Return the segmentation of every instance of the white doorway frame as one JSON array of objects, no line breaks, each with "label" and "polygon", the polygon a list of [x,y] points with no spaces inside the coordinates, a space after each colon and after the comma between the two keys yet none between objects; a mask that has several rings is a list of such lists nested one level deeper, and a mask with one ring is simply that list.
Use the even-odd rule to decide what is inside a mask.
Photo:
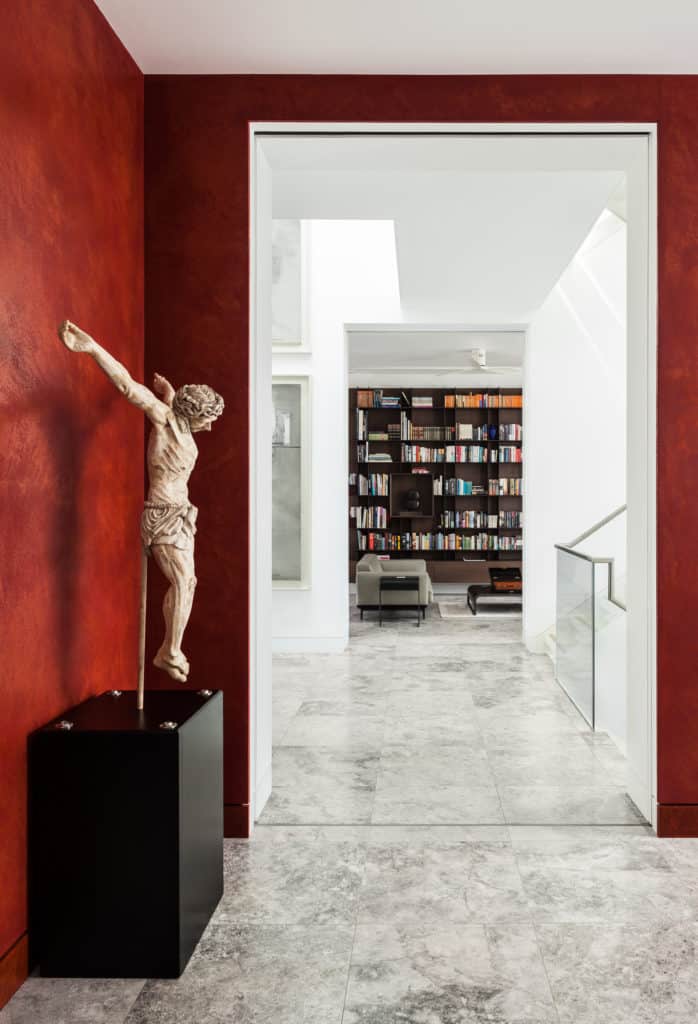
[{"label": "white doorway frame", "polygon": [[263,303],[269,301],[258,263],[260,176],[270,170],[265,160],[260,160],[259,140],[266,135],[375,135],[470,136],[507,135],[641,136],[647,140],[647,184],[646,235],[636,285],[642,280],[643,301],[628,302],[628,366],[634,366],[628,397],[628,504],[633,504],[634,519],[628,518],[629,545],[644,555],[644,571],[638,572],[634,608],[628,617],[628,673],[634,672],[635,697],[633,711],[642,749],[643,769],[629,780],[628,793],[656,830],[657,755],[656,728],[656,571],[657,549],[656,529],[657,279],[657,125],[653,123],[471,123],[251,122],[249,126],[250,253],[249,308],[249,653],[250,766],[249,825],[251,831],[271,791],[271,575],[269,571],[271,534],[267,532],[265,501],[269,499],[266,457],[267,414],[271,390],[271,342]]}]

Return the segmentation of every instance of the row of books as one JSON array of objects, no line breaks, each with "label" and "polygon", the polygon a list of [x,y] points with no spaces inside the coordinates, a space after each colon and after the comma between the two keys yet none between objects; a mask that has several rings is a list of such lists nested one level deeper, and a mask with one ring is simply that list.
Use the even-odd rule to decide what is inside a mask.
[{"label": "row of books", "polygon": [[[442,476],[434,476],[433,481],[433,495],[438,496],[481,496],[487,494],[491,496],[522,496],[522,486],[523,482],[521,478],[507,478],[489,479],[486,491],[483,485],[472,481],[456,478],[446,479]],[[374,473],[366,475],[354,473],[349,473],[349,487],[357,487],[357,495],[376,496],[389,496],[390,476],[386,473]],[[413,467],[412,473],[429,475],[428,470]]]},{"label": "row of books", "polygon": [[[415,408],[434,409],[433,395],[413,395],[411,401],[403,391],[400,395],[386,395],[381,387],[376,389],[357,389],[357,407],[365,409],[370,408],[399,408],[403,405]],[[444,395],[444,408],[522,408],[522,394],[471,393]]]},{"label": "row of books", "polygon": [[350,507],[350,516],[356,520],[356,527],[362,529],[386,529],[388,525],[388,515],[387,508],[383,506],[373,506],[369,507],[357,506]]},{"label": "row of books", "polygon": [[389,475],[384,473],[378,474],[370,474],[366,475],[360,474],[352,474],[355,478],[353,485],[357,487],[357,495],[364,495],[389,496]]},{"label": "row of books", "polygon": [[357,444],[357,462],[392,462],[392,457],[390,453],[384,452],[369,452],[368,442],[362,442]]},{"label": "row of books", "polygon": [[382,441],[401,441],[400,434],[399,425],[389,425],[387,431],[369,431],[368,435],[359,439],[373,442]]},{"label": "row of books", "polygon": [[440,519],[442,527],[446,529],[475,529],[479,528],[486,529],[516,529],[522,527],[522,516],[521,512],[503,511],[496,513],[488,513],[476,510],[457,511],[447,510],[442,513]]},{"label": "row of books", "polygon": [[474,425],[470,423],[458,423],[456,426],[456,440],[488,440],[490,436],[488,425]]},{"label": "row of books", "polygon": [[481,496],[485,495],[492,496],[522,496],[522,478],[508,478],[490,479],[487,483],[487,490],[483,484],[459,478],[444,479],[440,476],[434,478],[434,496]]},{"label": "row of books", "polygon": [[446,533],[436,531],[424,533],[413,533],[391,534],[357,532],[357,546],[360,551],[522,551],[522,539],[518,537],[501,537],[487,533],[471,535],[456,533]]},{"label": "row of books", "polygon": [[487,494],[484,485],[468,480],[457,478],[444,479],[441,477],[439,479],[440,483],[439,490],[434,489],[434,494],[450,496],[481,496]]},{"label": "row of books", "polygon": [[500,446],[498,450],[493,448],[491,461],[497,461],[501,463],[522,463],[523,459],[521,449],[510,446]]},{"label": "row of books", "polygon": [[506,395],[481,393],[445,395],[444,400],[444,408],[522,408],[522,395]]},{"label": "row of books", "polygon": [[499,527],[507,529],[516,529],[522,527],[523,519],[522,513],[517,511],[499,510]]},{"label": "row of books", "polygon": [[521,424],[511,423],[499,425],[499,440],[522,441],[522,428]]},{"label": "row of books", "polygon": [[[518,424],[490,424],[478,425],[470,423],[460,423],[443,426],[414,424],[403,411],[399,428],[400,439],[404,441],[414,441],[497,440],[522,441],[522,426]],[[391,440],[395,438],[395,424],[390,424],[387,429]],[[357,439],[366,439],[366,433],[360,433],[357,426]],[[385,437],[376,435],[376,439],[389,439]],[[373,435],[369,433],[367,438],[372,439]]]},{"label": "row of books", "polygon": [[488,491],[491,496],[522,496],[522,484],[523,482],[521,478],[504,478],[492,479],[488,480]]},{"label": "row of books", "polygon": [[385,395],[382,389],[359,389],[357,392],[357,405],[360,409],[371,408],[400,408],[401,401],[399,396],[393,396]]},{"label": "row of books", "polygon": [[356,435],[357,441],[399,441],[401,438],[401,424],[397,422],[388,424],[383,428],[370,430],[369,427],[366,409],[356,409]]},{"label": "row of books", "polygon": [[497,550],[502,551],[515,551],[519,552],[523,550],[523,538],[519,536],[517,537],[501,537],[497,538]]},{"label": "row of books", "polygon": [[489,450],[482,446],[468,445],[448,445],[444,447],[425,447],[417,445],[403,444],[401,448],[401,458],[403,462],[427,463],[432,462],[447,462],[464,463],[469,462],[484,463],[497,460],[489,458]]},{"label": "row of books", "polygon": [[401,439],[406,441],[413,440],[430,440],[434,441],[447,440],[453,440],[455,435],[455,429],[453,425],[442,426],[413,424],[404,411],[401,414],[400,433]]},{"label": "row of books", "polygon": [[448,510],[442,513],[440,518],[441,526],[445,529],[454,529],[458,528],[467,529],[484,529],[497,527],[497,514],[489,515],[485,512],[473,510],[459,511]]}]

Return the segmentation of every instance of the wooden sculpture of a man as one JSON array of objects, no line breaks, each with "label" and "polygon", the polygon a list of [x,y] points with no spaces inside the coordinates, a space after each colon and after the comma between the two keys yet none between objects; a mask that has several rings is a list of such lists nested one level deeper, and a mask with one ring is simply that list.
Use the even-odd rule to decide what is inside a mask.
[{"label": "wooden sculpture of a man", "polygon": [[59,337],[70,351],[89,354],[120,392],[147,416],[152,425],[147,451],[149,489],[141,521],[141,537],[146,552],[152,555],[170,585],[164,600],[165,638],[152,663],[178,681],[186,681],[190,665],[181,648],[182,639],[191,611],[196,583],[194,560],[194,539],[197,510],[189,501],[188,482],[198,454],[194,433],[211,429],[212,422],[220,416],[224,407],[223,399],[207,385],[185,385],[176,391],[164,377],[155,374],[153,391],[133,380],[127,370],[92,338],[70,321],[64,321],[59,330]]}]

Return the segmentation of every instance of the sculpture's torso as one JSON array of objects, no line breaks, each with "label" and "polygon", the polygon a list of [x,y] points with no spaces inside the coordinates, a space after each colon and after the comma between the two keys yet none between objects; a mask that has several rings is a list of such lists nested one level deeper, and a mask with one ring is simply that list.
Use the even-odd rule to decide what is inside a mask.
[{"label": "sculpture's torso", "polygon": [[164,425],[154,425],[151,430],[148,442],[147,459],[149,482],[148,502],[153,504],[174,505],[182,505],[188,503],[188,481],[196,461],[198,453],[197,446],[189,429],[180,425],[172,412]]}]

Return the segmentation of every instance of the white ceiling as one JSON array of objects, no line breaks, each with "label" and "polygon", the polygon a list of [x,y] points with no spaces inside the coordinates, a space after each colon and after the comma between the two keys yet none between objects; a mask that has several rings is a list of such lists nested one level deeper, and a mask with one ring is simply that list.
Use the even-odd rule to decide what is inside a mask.
[{"label": "white ceiling", "polygon": [[[521,386],[523,379],[523,357],[525,333],[514,331],[439,330],[395,328],[391,329],[360,331],[347,330],[350,385],[370,387],[386,385],[408,387],[417,385],[502,387]],[[488,367],[497,372],[484,374],[476,371],[470,354],[474,348],[484,350]]]},{"label": "white ceiling", "polygon": [[698,5],[692,0],[586,0],[574,3],[567,0],[498,0],[497,4],[474,0],[221,0],[96,0],[99,6],[144,73],[436,74],[593,73],[698,73]]},{"label": "white ceiling", "polygon": [[427,369],[431,372],[438,370],[472,371],[473,367],[469,354],[474,349],[483,349],[486,353],[487,365],[495,370],[499,367],[522,367],[524,333],[512,331],[478,331],[452,330],[439,331],[401,328],[393,330],[348,331],[350,370],[356,371],[381,369],[415,371]]},{"label": "white ceiling", "polygon": [[624,176],[623,140],[563,138],[418,138],[326,137],[321,139],[285,137],[266,138],[262,144],[272,169],[273,211],[275,218],[320,220],[357,219],[394,221],[403,319],[412,322],[506,325],[528,323],[575,254]]}]

